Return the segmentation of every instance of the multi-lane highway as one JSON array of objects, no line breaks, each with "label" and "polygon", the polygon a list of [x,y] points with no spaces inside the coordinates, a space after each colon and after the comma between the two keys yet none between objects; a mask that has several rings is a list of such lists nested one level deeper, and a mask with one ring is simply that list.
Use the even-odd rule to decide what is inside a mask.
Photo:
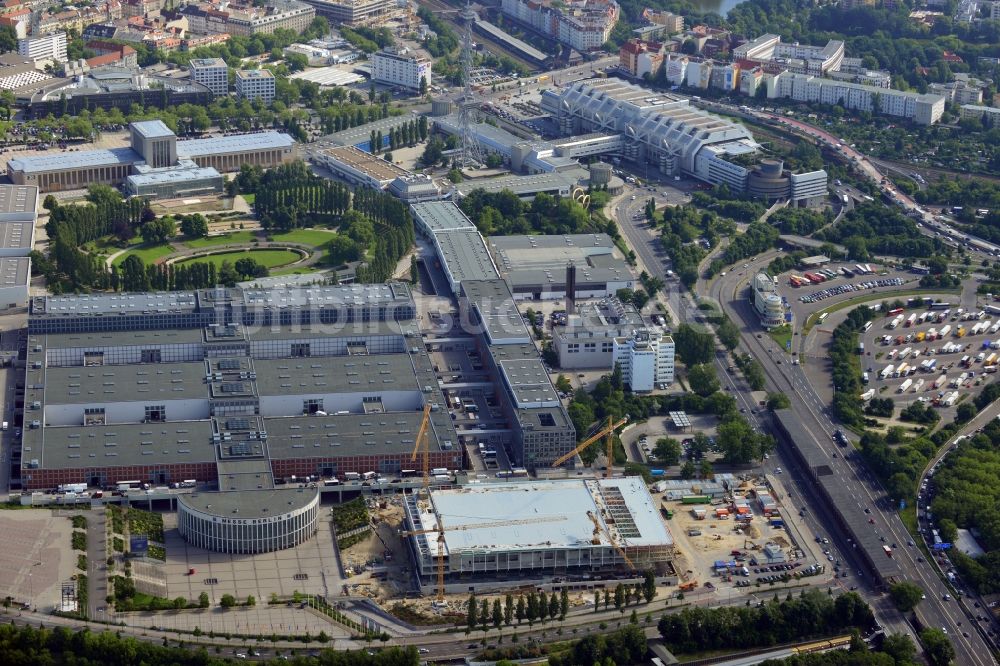
[{"label": "multi-lane highway", "polygon": [[927,597],[917,608],[917,616],[925,626],[947,629],[962,664],[994,664],[990,649],[983,636],[972,632],[967,639],[963,634],[967,627],[965,614],[955,601],[947,599],[948,589],[914,545],[910,547],[911,537],[886,496],[878,481],[856,457],[842,457],[829,436],[837,427],[829,416],[827,407],[819,400],[805,376],[803,367],[786,362],[788,356],[767,336],[757,337],[759,326],[757,318],[745,296],[748,278],[756,269],[766,267],[766,262],[759,258],[744,274],[731,272],[724,278],[718,278],[710,283],[710,295],[719,302],[741,329],[745,346],[762,364],[771,384],[770,388],[785,393],[791,401],[792,409],[828,457],[828,465],[846,487],[853,489],[860,506],[871,518],[871,525],[850,526],[855,530],[874,529],[889,542],[898,544],[893,556],[903,571],[903,577],[918,584],[925,590]]}]

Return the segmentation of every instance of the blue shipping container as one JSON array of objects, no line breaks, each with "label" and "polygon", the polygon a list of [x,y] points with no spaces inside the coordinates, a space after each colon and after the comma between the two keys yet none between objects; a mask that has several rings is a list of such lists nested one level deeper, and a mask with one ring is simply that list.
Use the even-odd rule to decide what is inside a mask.
[{"label": "blue shipping container", "polygon": [[656,476],[663,476],[665,473],[663,469],[651,469],[650,471],[651,475]]}]

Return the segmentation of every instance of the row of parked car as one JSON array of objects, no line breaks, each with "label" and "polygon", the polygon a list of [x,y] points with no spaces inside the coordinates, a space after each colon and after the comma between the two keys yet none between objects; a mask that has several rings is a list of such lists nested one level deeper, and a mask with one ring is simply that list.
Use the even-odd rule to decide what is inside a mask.
[{"label": "row of parked car", "polygon": [[800,297],[800,301],[804,303],[811,303],[821,301],[833,296],[845,293],[870,289],[878,287],[897,286],[904,284],[903,278],[884,278],[882,279],[870,280],[855,284],[845,284],[825,289]]}]

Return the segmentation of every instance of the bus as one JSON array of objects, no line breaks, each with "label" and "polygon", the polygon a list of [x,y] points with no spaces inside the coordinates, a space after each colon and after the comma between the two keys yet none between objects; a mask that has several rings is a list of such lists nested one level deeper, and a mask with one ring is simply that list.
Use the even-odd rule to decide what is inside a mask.
[{"label": "bus", "polygon": [[818,323],[822,324],[827,318],[830,314],[827,312],[823,312],[825,313],[820,314],[818,319]]},{"label": "bus", "polygon": [[526,478],[528,475],[527,470],[523,468],[515,468],[505,471],[501,471],[496,473],[496,478]]},{"label": "bus", "polygon": [[138,480],[129,480],[127,481],[120,481],[116,483],[116,487],[118,491],[124,491],[136,489],[141,489],[142,485],[142,482]]},{"label": "bus", "polygon": [[410,469],[403,469],[400,473],[400,477],[403,478],[414,477],[418,475],[418,471]]},{"label": "bus", "polygon": [[873,326],[873,322],[872,321],[868,321],[864,324],[863,331],[865,332],[869,331],[872,327]]}]

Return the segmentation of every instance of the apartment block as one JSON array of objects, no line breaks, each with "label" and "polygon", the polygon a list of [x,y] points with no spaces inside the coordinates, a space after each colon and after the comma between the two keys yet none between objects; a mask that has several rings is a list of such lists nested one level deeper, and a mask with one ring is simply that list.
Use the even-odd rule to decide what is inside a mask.
[{"label": "apartment block", "polygon": [[276,89],[274,75],[268,70],[237,70],[236,75],[236,83],[235,87],[238,98],[252,100],[260,98],[266,105],[274,101]]},{"label": "apartment block", "polygon": [[54,60],[58,62],[64,62],[68,61],[67,50],[67,41],[65,32],[54,32],[47,35],[18,40],[18,55],[36,60]]},{"label": "apartment block", "polygon": [[193,80],[209,88],[215,96],[223,96],[227,94],[229,89],[228,66],[224,60],[220,58],[191,59],[189,66],[190,75]]},{"label": "apartment block", "polygon": [[624,383],[634,392],[648,392],[673,382],[675,366],[675,345],[673,339],[656,328],[639,329],[626,337],[615,338],[613,342],[613,363],[620,367]]}]

